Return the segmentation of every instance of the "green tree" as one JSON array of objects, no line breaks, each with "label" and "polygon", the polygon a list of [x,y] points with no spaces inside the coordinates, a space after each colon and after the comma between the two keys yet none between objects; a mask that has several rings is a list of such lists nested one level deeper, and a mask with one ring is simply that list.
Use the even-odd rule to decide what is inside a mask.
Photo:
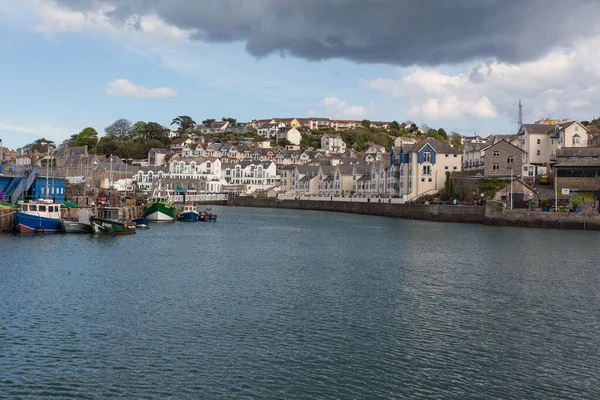
[{"label": "green tree", "polygon": [[395,121],[392,121],[390,125],[390,129],[392,129],[398,131],[400,130],[400,126],[398,122],[394,120]]},{"label": "green tree", "polygon": [[458,149],[462,149],[462,138],[460,134],[453,132],[451,135],[451,144],[454,148]]},{"label": "green tree", "polygon": [[221,120],[224,122],[229,122],[231,124],[236,124],[237,122],[238,121],[234,118],[227,117],[223,117]]},{"label": "green tree", "polygon": [[366,119],[365,119],[361,121],[361,125],[366,128],[370,128],[371,126],[371,121]]},{"label": "green tree", "polygon": [[95,148],[95,154],[102,154],[106,156],[116,155],[122,158],[127,158],[126,150],[123,142],[115,137],[111,136],[103,136],[98,142]]},{"label": "green tree", "polygon": [[97,145],[98,141],[98,132],[92,127],[86,127],[78,134],[75,137],[72,144],[75,146],[86,146],[90,149]]},{"label": "green tree", "polygon": [[289,140],[285,138],[282,138],[278,140],[278,144],[283,147],[288,146],[292,144]]},{"label": "green tree", "polygon": [[202,121],[202,125],[206,126],[207,127],[211,127],[211,125],[215,122],[217,121],[214,119],[206,119]]},{"label": "green tree", "polygon": [[448,138],[448,136],[446,132],[443,128],[439,128],[437,131],[438,135],[439,135],[445,139],[443,140],[447,140]]},{"label": "green tree", "polygon": [[177,132],[181,134],[187,132],[191,130],[196,126],[196,122],[190,117],[186,115],[182,116],[179,116],[173,119],[173,120],[170,125],[177,125],[178,127]]},{"label": "green tree", "polygon": [[144,121],[139,121],[134,124],[133,124],[131,132],[131,138],[135,140],[142,140],[147,139],[147,123]]},{"label": "green tree", "polygon": [[408,129],[409,133],[414,133],[418,132],[418,128],[416,124],[415,123],[411,123]]},{"label": "green tree", "polygon": [[106,134],[112,137],[120,139],[124,139],[129,138],[132,129],[132,125],[130,121],[126,119],[119,119],[109,126],[105,128]]},{"label": "green tree", "polygon": [[158,146],[160,147],[168,145],[169,141],[169,129],[164,127],[156,122],[148,122],[146,126],[147,135],[146,138],[148,140],[156,140],[161,142],[163,146]]}]

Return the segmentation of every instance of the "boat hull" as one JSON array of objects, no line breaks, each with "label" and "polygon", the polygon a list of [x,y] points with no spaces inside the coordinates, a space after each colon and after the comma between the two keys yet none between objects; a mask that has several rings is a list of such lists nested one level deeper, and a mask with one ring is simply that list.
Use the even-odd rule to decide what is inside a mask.
[{"label": "boat hull", "polygon": [[91,224],[82,223],[77,221],[65,221],[63,220],[62,222],[64,230],[67,233],[78,233],[89,234],[93,233],[93,230]]},{"label": "boat hull", "polygon": [[136,226],[134,223],[117,221],[103,219],[91,217],[90,220],[93,231],[94,234],[103,235],[119,235],[136,234]]},{"label": "boat hull", "polygon": [[136,224],[136,228],[141,229],[148,229],[149,227],[149,220],[145,218],[138,218],[132,221]]},{"label": "boat hull", "polygon": [[32,215],[17,211],[14,215],[14,220],[17,231],[21,233],[58,233],[63,231],[62,225],[60,219],[43,217]]},{"label": "boat hull", "polygon": [[175,220],[176,212],[175,207],[171,204],[159,202],[155,202],[147,205],[144,209],[143,217],[144,217],[150,221],[161,221],[166,222]]},{"label": "boat hull", "polygon": [[177,218],[178,221],[191,222],[196,222],[199,220],[199,216],[197,212],[193,212],[189,211],[188,212],[184,212],[180,214]]},{"label": "boat hull", "polygon": [[199,216],[199,221],[202,222],[216,222],[217,220],[217,214],[213,214],[207,213],[209,214],[201,213]]}]

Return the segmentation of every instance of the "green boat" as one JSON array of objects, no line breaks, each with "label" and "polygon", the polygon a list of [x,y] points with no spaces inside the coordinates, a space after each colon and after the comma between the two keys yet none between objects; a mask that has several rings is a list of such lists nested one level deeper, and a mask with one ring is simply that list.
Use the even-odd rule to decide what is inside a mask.
[{"label": "green boat", "polygon": [[143,212],[143,217],[144,217],[151,221],[174,221],[176,218],[176,208],[174,204],[165,196],[161,196],[155,191],[152,196],[144,207]]},{"label": "green boat", "polygon": [[136,233],[136,224],[131,222],[126,221],[119,219],[119,208],[113,207],[99,207],[96,217],[90,217],[90,221],[94,234],[105,235],[117,235],[132,234]]}]

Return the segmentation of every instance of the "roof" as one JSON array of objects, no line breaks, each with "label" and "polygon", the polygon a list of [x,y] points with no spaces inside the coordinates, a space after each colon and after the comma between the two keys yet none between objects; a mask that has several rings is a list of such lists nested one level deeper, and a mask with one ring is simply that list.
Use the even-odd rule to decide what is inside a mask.
[{"label": "roof", "polygon": [[552,131],[555,129],[553,125],[530,124],[523,124],[522,127],[530,134],[546,134]]},{"label": "roof", "polygon": [[[556,164],[555,163],[555,167],[600,167],[600,158],[596,157],[572,157],[574,158],[569,158]],[[596,179],[598,178],[593,178]]]},{"label": "roof", "polygon": [[446,143],[440,141],[434,138],[428,137],[416,144],[414,150],[419,150],[423,147],[428,144],[434,149],[436,153],[443,154],[457,154],[461,153],[460,151]]},{"label": "roof", "polygon": [[578,147],[569,147],[565,148],[557,150],[557,156],[560,157],[600,157],[600,148]]},{"label": "roof", "polygon": [[272,161],[242,161],[237,164],[238,165],[242,168],[245,168],[251,165],[259,166],[259,165],[263,167],[263,168],[267,168],[271,166],[274,162]]}]

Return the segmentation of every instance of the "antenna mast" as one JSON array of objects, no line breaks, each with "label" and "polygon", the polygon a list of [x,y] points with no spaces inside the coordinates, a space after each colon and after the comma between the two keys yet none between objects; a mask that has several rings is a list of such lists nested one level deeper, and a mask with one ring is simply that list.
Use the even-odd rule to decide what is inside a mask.
[{"label": "antenna mast", "polygon": [[521,126],[522,128],[523,120],[523,112],[522,103],[521,99],[519,99],[518,108],[518,119],[517,124],[518,122],[518,129],[520,130]]}]

